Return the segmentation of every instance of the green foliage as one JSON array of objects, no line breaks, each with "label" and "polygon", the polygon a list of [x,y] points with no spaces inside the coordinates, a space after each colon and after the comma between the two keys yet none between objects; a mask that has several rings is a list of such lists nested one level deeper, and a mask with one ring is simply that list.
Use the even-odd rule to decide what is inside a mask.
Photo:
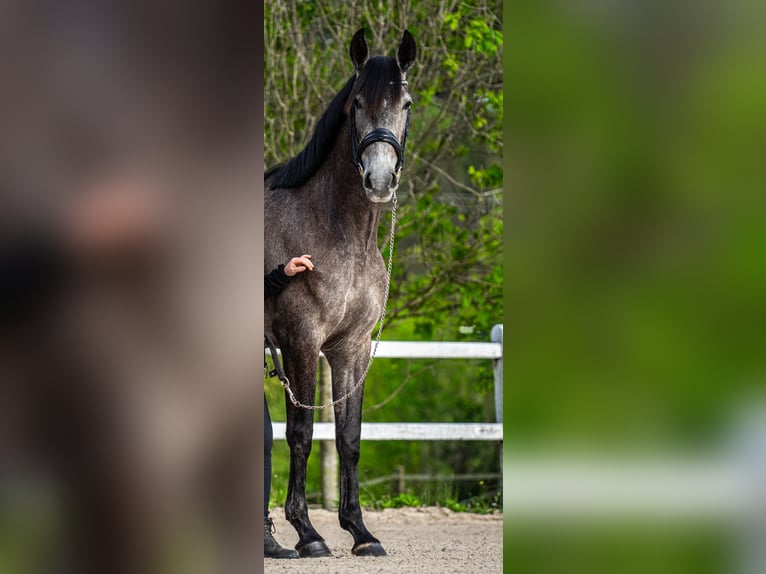
[{"label": "green foliage", "polygon": [[406,507],[415,508],[427,506],[440,506],[456,512],[468,512],[478,514],[490,514],[502,510],[501,495],[496,491],[489,496],[473,496],[460,501],[456,490],[451,483],[446,484],[437,484],[436,488],[422,487],[417,494],[411,490],[393,495],[388,492],[382,492],[364,489],[360,492],[360,502],[363,507],[379,510],[387,508],[402,508]]},{"label": "green foliage", "polygon": [[413,507],[419,507],[424,505],[422,501],[418,496],[408,493],[403,493],[392,497],[385,497],[380,503],[380,508],[390,508]]}]

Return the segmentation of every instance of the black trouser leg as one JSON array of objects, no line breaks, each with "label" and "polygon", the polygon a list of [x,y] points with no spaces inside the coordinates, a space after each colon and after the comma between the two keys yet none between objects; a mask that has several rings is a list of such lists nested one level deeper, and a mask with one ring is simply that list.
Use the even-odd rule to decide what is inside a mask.
[{"label": "black trouser leg", "polygon": [[272,456],[273,434],[273,429],[265,393],[264,394],[264,483],[264,518],[268,518],[269,512],[268,508],[269,503],[272,475]]}]

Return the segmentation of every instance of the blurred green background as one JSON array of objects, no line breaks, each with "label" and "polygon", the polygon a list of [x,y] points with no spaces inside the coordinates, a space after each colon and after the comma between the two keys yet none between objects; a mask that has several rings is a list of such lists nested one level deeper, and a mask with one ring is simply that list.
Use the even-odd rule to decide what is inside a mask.
[{"label": "blurred green background", "polygon": [[763,389],[766,304],[765,210],[766,76],[763,58],[763,3],[722,2],[694,4],[694,9],[663,3],[618,1],[595,5],[590,2],[511,3],[505,8],[509,46],[505,62],[506,116],[505,187],[509,203],[505,217],[507,251],[505,283],[509,391],[506,404],[507,445],[532,446],[575,441],[586,447],[625,449],[684,449],[710,446],[725,428],[737,403]]},{"label": "blurred green background", "polygon": [[[724,451],[744,407],[763,403],[766,376],[766,197],[764,193],[766,126],[765,4],[761,2],[597,2],[573,0],[505,3],[505,247],[505,456],[577,454],[619,458],[711,456]],[[665,531],[661,520],[640,527],[605,524],[586,535],[576,523],[559,534],[515,528],[506,507],[506,566],[526,564],[525,572],[719,572],[734,569],[730,531],[718,521]],[[513,476],[504,473],[506,497],[513,488]]]}]

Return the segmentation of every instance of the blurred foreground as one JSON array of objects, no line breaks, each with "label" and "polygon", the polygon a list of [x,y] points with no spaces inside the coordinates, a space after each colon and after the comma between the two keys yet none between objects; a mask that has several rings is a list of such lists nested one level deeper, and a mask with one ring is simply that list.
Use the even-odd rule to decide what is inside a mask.
[{"label": "blurred foreground", "polygon": [[259,567],[262,544],[261,360],[258,351],[262,337],[260,254],[262,250],[261,213],[262,100],[258,92],[262,76],[259,10],[243,2],[5,1],[0,8],[0,124],[0,414],[0,572],[148,573],[163,563],[168,571],[235,572]]}]

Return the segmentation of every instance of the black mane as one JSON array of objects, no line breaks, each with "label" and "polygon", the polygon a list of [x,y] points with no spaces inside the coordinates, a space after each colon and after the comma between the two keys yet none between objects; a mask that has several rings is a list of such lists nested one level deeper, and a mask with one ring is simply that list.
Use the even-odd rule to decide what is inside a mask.
[{"label": "black mane", "polygon": [[318,122],[311,138],[303,150],[290,160],[268,169],[264,175],[265,180],[274,175],[270,188],[294,188],[302,186],[316,173],[333,148],[339,132],[343,126],[347,116],[346,104],[354,97],[359,96],[364,99],[365,106],[374,116],[379,110],[386,95],[391,95],[394,103],[398,103],[402,93],[402,75],[396,60],[388,57],[377,56],[369,59],[358,75],[354,74],[334,97]]}]

